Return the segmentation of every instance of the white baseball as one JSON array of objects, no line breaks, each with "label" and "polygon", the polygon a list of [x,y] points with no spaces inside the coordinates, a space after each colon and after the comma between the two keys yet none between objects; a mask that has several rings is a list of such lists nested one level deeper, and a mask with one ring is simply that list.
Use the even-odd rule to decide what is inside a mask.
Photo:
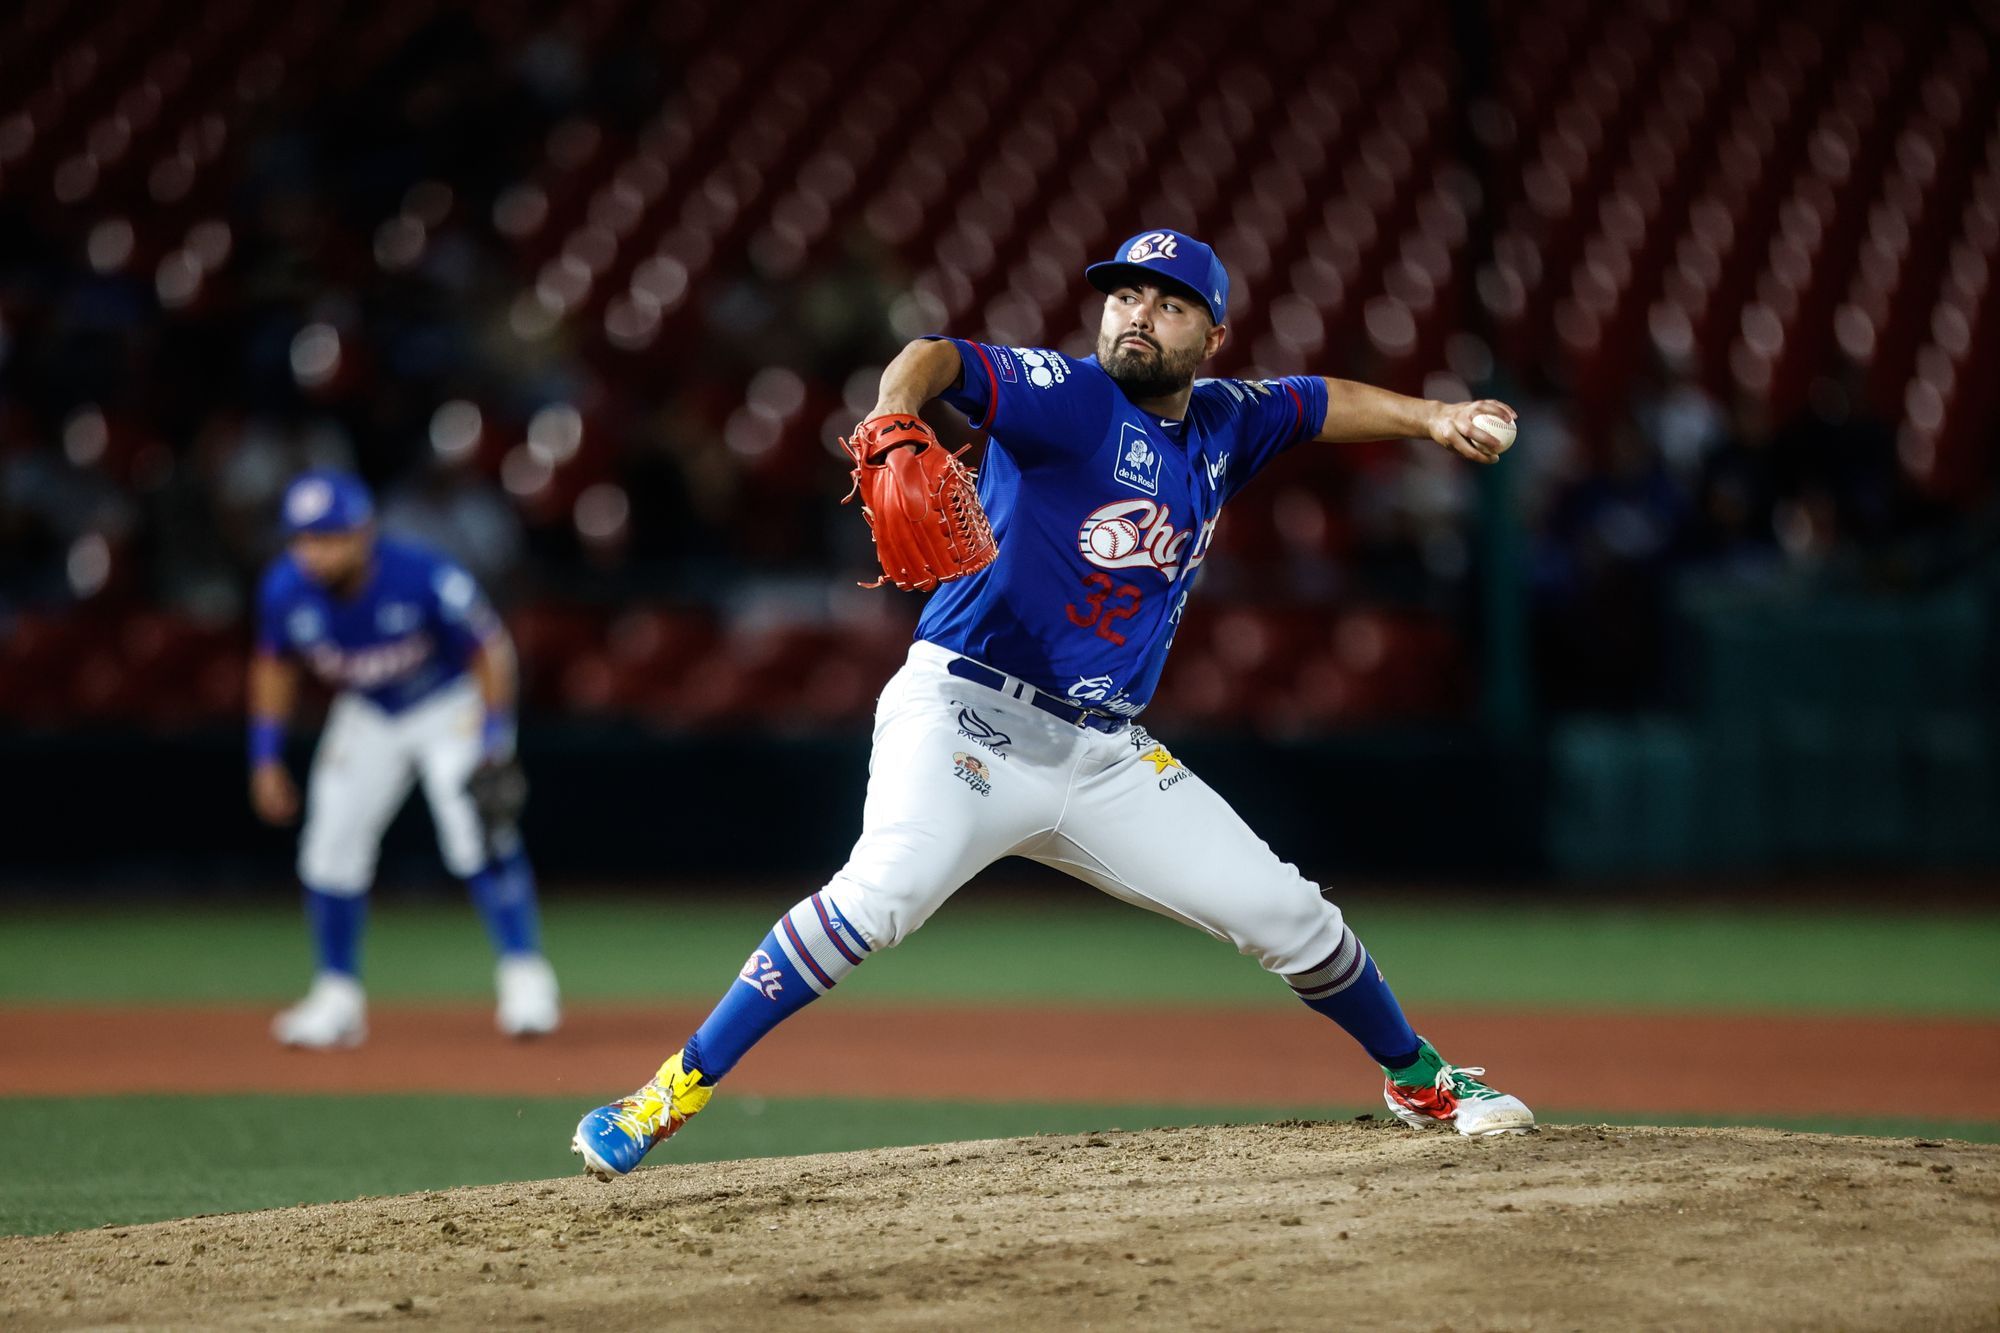
[{"label": "white baseball", "polygon": [[1091,551],[1102,559],[1118,559],[1137,549],[1140,538],[1138,528],[1132,521],[1122,518],[1111,518],[1098,523],[1091,531],[1088,538]]},{"label": "white baseball", "polygon": [[1515,424],[1496,415],[1488,414],[1476,414],[1471,423],[1498,441],[1499,449],[1503,452],[1511,446],[1516,437],[1517,429]]}]

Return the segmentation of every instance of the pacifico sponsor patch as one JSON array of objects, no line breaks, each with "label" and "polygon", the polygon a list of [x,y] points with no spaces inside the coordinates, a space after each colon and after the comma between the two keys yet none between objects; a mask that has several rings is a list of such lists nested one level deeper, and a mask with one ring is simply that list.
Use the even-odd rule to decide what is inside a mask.
[{"label": "pacifico sponsor patch", "polygon": [[1012,743],[1012,737],[994,726],[976,712],[972,706],[954,698],[951,703],[958,708],[957,723],[959,734],[986,749],[1000,759],[1006,759],[1005,747]]}]

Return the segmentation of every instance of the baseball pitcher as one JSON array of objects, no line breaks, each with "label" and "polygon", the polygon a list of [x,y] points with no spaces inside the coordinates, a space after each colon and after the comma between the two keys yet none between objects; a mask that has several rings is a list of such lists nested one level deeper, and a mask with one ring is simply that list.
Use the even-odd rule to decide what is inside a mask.
[{"label": "baseball pitcher", "polygon": [[286,1045],[320,1049],[357,1045],[365,1038],[365,997],[359,978],[359,945],[381,837],[415,782],[422,783],[447,868],[464,879],[497,953],[498,1028],[512,1037],[551,1033],[559,1023],[558,983],[540,948],[535,883],[514,824],[526,790],[514,752],[515,663],[510,638],[469,574],[419,546],[376,536],[371,496],[358,477],[316,470],[293,481],[282,502],[289,549],[270,566],[260,588],[257,635],[249,673],[250,794],[259,818],[280,826],[296,820],[301,802],[282,758],[283,731],[293,709],[301,663],[336,691],[308,782],[297,865],[318,969],[307,996],[274,1018],[273,1035]]},{"label": "baseball pitcher", "polygon": [[[1094,357],[937,338],[912,342],[885,368],[875,409],[846,444],[886,578],[903,588],[933,589],[907,660],[879,695],[862,832],[844,868],[777,921],[700,1027],[638,1092],[582,1117],[571,1147],[604,1180],[632,1170],[654,1144],[679,1130],[755,1042],[875,954],[901,943],[978,870],[1010,854],[1049,864],[1117,898],[1187,923],[1252,956],[1356,1040],[1385,1073],[1385,1103],[1405,1123],[1480,1135],[1526,1132],[1535,1121],[1524,1103],[1479,1081],[1480,1069],[1450,1065],[1413,1030],[1362,943],[1312,882],[1277,857],[1224,800],[1136,721],[1154,692],[1223,507],[1258,471],[1295,446],[1424,436],[1474,462],[1497,462],[1515,414],[1501,402],[1436,403],[1313,375],[1254,382],[1194,378],[1227,338],[1228,274],[1207,244],[1165,228],[1142,233],[1084,275],[1105,297]],[[992,435],[976,484],[916,415],[939,397]]]}]

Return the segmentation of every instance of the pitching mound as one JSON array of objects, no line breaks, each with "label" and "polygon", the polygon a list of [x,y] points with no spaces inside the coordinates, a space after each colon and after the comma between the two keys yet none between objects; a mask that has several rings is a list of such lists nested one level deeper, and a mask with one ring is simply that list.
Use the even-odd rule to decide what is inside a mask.
[{"label": "pitching mound", "polygon": [[1480,1143],[1371,1123],[1296,1123],[996,1141],[712,1165],[661,1165],[609,1186],[576,1178],[0,1241],[0,1325],[328,1323],[412,1319],[465,1328],[532,1322],[677,1328],[954,1328],[1564,1328],[1991,1328],[2000,1323],[2000,1147],[1923,1140],[1842,1138],[1763,1131],[1566,1127]]}]

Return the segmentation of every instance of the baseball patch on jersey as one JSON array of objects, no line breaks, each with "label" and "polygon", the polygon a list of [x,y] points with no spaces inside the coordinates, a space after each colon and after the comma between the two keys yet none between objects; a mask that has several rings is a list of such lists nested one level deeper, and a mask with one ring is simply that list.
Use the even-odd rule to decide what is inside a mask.
[{"label": "baseball patch on jersey", "polygon": [[1153,568],[1170,580],[1177,574],[1192,533],[1177,528],[1170,522],[1171,508],[1143,499],[1113,501],[1090,512],[1078,530],[1078,550],[1091,564],[1106,570]]},{"label": "baseball patch on jersey", "polygon": [[1157,496],[1164,458],[1161,450],[1154,446],[1142,426],[1127,421],[1122,426],[1114,467],[1114,480],[1150,495]]},{"label": "baseball patch on jersey", "polygon": [[957,751],[954,755],[954,775],[981,796],[989,795],[992,789],[990,770],[984,762],[975,756]]},{"label": "baseball patch on jersey", "polygon": [[1018,382],[1018,372],[1015,358],[1009,349],[1002,347],[991,347],[990,351],[997,376],[1000,380],[1010,384]]}]

